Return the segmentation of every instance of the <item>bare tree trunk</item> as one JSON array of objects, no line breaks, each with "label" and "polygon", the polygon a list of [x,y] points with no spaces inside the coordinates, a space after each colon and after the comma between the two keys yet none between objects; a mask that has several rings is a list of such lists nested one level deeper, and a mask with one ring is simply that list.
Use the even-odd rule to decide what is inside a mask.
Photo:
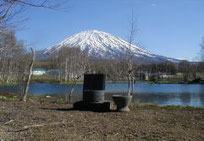
[{"label": "bare tree trunk", "polygon": [[8,71],[7,69],[8,72],[6,82],[7,84],[10,83],[10,82],[13,76],[14,77],[13,75],[12,77],[12,68],[11,70],[12,64],[12,60],[10,59],[8,63]]},{"label": "bare tree trunk", "polygon": [[132,46],[132,44],[134,39],[135,33],[135,24],[133,16],[133,12],[132,15],[132,17],[130,25],[130,32],[128,38],[129,47],[128,48],[126,52],[127,62],[127,69],[128,73],[127,71],[128,77],[128,95],[132,95],[133,91],[132,92],[133,88],[133,83],[132,85],[133,81],[133,61],[132,63],[133,59]]},{"label": "bare tree trunk", "polygon": [[68,80],[68,58],[66,56],[65,63],[65,78],[64,79],[66,83]]},{"label": "bare tree trunk", "polygon": [[74,91],[76,87],[76,84],[77,80],[75,80],[73,85],[72,86],[69,96],[69,103],[71,103],[71,98]]},{"label": "bare tree trunk", "polygon": [[72,80],[73,74],[73,64],[72,66],[73,62],[73,58],[70,58],[69,67],[69,76],[68,74],[69,78],[69,81]]},{"label": "bare tree trunk", "polygon": [[35,59],[35,52],[31,46],[32,55],[32,57],[33,55],[32,60],[29,66],[29,73],[25,88],[24,92],[23,101],[26,102],[27,100],[28,91],[31,78],[32,74],[32,70]]},{"label": "bare tree trunk", "polygon": [[132,77],[128,76],[128,95],[131,95],[131,78]]},{"label": "bare tree trunk", "polygon": [[132,93],[134,93],[134,89],[135,79],[133,75],[132,77],[132,88],[131,89]]}]

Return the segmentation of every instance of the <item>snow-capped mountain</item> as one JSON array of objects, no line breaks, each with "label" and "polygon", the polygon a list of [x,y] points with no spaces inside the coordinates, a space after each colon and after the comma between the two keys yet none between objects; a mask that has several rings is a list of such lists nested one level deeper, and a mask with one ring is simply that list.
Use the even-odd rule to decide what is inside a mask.
[{"label": "snow-capped mountain", "polygon": [[132,44],[130,46],[129,42],[105,32],[96,30],[90,30],[88,31],[84,31],[71,36],[71,37],[67,38],[58,44],[47,48],[41,51],[40,52],[40,56],[46,57],[58,51],[63,47],[78,47],[83,51],[87,51],[88,55],[93,57],[105,59],[119,59],[125,55],[128,49],[129,50],[130,49],[136,60],[144,62],[161,62],[169,60],[170,61],[177,62],[178,60],[166,57],[155,55],[137,46]]}]

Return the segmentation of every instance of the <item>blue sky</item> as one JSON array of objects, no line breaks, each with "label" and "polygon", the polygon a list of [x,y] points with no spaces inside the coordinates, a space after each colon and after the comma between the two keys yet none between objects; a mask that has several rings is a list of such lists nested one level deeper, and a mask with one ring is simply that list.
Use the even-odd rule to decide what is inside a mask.
[{"label": "blue sky", "polygon": [[37,50],[45,48],[55,44],[72,35],[81,31],[90,30],[94,29],[104,31],[122,38],[126,40],[130,19],[133,11],[134,18],[136,19],[137,29],[137,34],[135,42],[139,43],[142,47],[155,54],[176,58],[185,59],[192,61],[198,58],[199,54],[201,38],[204,37],[204,0],[69,0],[67,4],[63,6],[66,9],[57,11],[39,8],[34,8],[28,9],[24,15],[30,18],[17,32],[18,39],[23,40],[28,44],[33,45]]}]

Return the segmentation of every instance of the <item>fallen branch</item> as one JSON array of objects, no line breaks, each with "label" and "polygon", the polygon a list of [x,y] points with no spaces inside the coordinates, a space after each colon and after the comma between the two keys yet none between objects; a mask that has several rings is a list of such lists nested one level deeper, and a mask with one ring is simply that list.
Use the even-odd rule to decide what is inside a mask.
[{"label": "fallen branch", "polygon": [[5,125],[11,123],[15,121],[16,120],[11,120],[9,121],[4,123]]},{"label": "fallen branch", "polygon": [[13,129],[10,129],[6,132],[21,132],[27,130],[31,128],[40,127],[46,126],[53,125],[66,124],[64,123],[54,122],[56,123],[44,124],[38,124],[25,126],[21,129],[15,129],[17,130]]}]

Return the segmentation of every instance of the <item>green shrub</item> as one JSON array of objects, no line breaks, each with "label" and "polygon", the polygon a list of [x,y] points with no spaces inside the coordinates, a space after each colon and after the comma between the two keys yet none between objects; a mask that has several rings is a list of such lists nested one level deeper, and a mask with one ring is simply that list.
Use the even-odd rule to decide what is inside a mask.
[{"label": "green shrub", "polygon": [[57,99],[56,102],[58,104],[63,104],[64,102],[65,101],[61,98],[59,99]]},{"label": "green shrub", "polygon": [[133,103],[133,106],[136,107],[160,107],[158,104],[154,103],[141,103],[138,101],[137,101]]},{"label": "green shrub", "polygon": [[33,95],[29,95],[28,100],[28,101],[33,102],[34,102],[35,98],[35,96]]},{"label": "green shrub", "polygon": [[178,105],[167,105],[162,107],[165,107],[163,108],[174,109],[183,109],[185,107]]},{"label": "green shrub", "polygon": [[41,104],[45,102],[45,99],[44,98],[40,98],[39,101]]},{"label": "green shrub", "polygon": [[6,100],[13,101],[18,100],[18,97],[16,96],[0,96],[0,100]]}]

